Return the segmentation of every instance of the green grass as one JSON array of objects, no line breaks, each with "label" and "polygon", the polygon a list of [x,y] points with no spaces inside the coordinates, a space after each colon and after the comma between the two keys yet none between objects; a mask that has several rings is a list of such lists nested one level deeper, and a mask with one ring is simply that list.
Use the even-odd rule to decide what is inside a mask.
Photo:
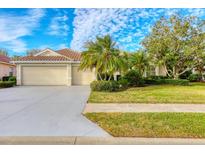
[{"label": "green grass", "polygon": [[205,138],[205,114],[201,113],[86,113],[85,116],[92,121],[97,123],[101,127],[107,131],[107,132],[116,137],[170,137],[193,138]]},{"label": "green grass", "polygon": [[124,91],[116,92],[91,92],[88,102],[91,103],[163,103],[194,104],[205,104],[205,83],[193,83],[188,86],[184,86],[164,85],[159,85],[142,87],[130,88]]}]

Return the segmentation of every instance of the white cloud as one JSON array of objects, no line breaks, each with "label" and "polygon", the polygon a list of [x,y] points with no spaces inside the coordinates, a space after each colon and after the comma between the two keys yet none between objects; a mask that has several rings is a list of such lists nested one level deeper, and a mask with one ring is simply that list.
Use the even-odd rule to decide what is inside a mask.
[{"label": "white cloud", "polygon": [[67,45],[62,43],[62,44],[59,45],[57,49],[61,49],[68,48],[68,46]]},{"label": "white cloud", "polygon": [[67,21],[68,23],[68,16],[64,14],[65,15],[62,15],[58,13],[59,15],[56,16],[52,18],[49,28],[48,34],[51,35],[62,36],[66,36],[68,35],[69,27]]},{"label": "white cloud", "polygon": [[75,9],[75,18],[73,22],[74,31],[73,36],[71,43],[71,48],[78,50],[83,50],[84,43],[90,40],[94,40],[97,35],[101,36],[109,34],[115,39],[121,48],[122,46],[124,50],[135,50],[140,47],[139,41],[143,39],[151,30],[151,28],[156,21],[162,16],[168,17],[171,15],[181,11],[183,13],[200,16],[204,14],[204,9],[184,9],[186,10],[180,9]]},{"label": "white cloud", "polygon": [[26,13],[25,15],[17,16],[18,15],[2,14],[0,16],[0,41],[4,46],[5,47],[14,51],[15,52],[21,52],[26,50],[26,43],[20,39],[22,38],[20,37],[31,35],[33,30],[39,25],[40,20],[44,15],[44,11],[41,9],[29,9]]},{"label": "white cloud", "polygon": [[15,53],[20,52],[28,50],[27,49],[25,42],[19,39],[15,39],[10,41],[4,42],[4,45],[2,45],[6,48],[8,48],[12,51],[17,52]]},{"label": "white cloud", "polygon": [[136,40],[137,37],[143,37],[145,32],[141,31],[138,31],[138,29],[143,29],[140,27],[148,28],[149,30],[149,25],[145,25],[145,21],[149,19],[149,23],[152,24],[152,21],[150,21],[150,16],[154,22],[155,18],[159,16],[159,14],[154,11],[146,9],[76,9],[75,12],[76,17],[75,18],[73,22],[74,30],[73,36],[73,40],[71,42],[71,48],[75,49],[76,50],[83,50],[83,46],[86,41],[95,39],[96,35],[98,35],[102,36],[108,34],[112,35],[112,36],[118,43],[121,48],[123,46],[120,44],[127,44],[127,46],[135,46],[134,44],[139,42],[135,42],[132,40]]},{"label": "white cloud", "polygon": [[63,43],[58,45],[52,44],[45,44],[40,46],[39,49],[43,50],[44,49],[49,48],[54,50],[65,49],[63,48],[67,48],[69,47],[65,44]]},{"label": "white cloud", "polygon": [[205,12],[205,9],[195,8],[191,9],[188,9],[188,13],[189,11],[190,15],[197,16],[199,17],[204,16]]}]

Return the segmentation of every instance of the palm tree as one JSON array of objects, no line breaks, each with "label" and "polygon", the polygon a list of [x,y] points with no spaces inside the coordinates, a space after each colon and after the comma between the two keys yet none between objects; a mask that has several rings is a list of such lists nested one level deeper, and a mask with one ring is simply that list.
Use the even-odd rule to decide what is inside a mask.
[{"label": "palm tree", "polygon": [[148,60],[148,56],[147,56],[146,52],[142,51],[137,51],[137,52],[130,54],[129,59],[129,67],[132,69],[137,69],[141,75],[143,75],[145,71],[149,64]]},{"label": "palm tree", "polygon": [[[116,49],[116,44],[109,35],[107,35],[103,37],[96,37],[96,40],[94,41],[87,42],[85,47],[87,50],[83,52],[82,53],[82,57],[80,67],[81,70],[90,69],[95,69],[96,72],[100,79],[101,80],[106,80],[108,76],[108,80],[110,80],[112,76],[113,76],[115,72],[121,72],[125,70],[126,68],[126,54],[125,52],[121,52],[117,47]],[[102,78],[101,74],[104,74],[104,77]]]}]

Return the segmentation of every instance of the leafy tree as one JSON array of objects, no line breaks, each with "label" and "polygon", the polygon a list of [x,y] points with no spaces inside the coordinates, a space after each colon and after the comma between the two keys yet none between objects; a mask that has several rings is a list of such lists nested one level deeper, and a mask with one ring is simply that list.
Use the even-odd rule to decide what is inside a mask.
[{"label": "leafy tree", "polygon": [[[114,73],[117,72],[121,72],[126,70],[127,62],[127,55],[126,53],[119,50],[116,46],[116,44],[109,35],[107,35],[103,37],[96,37],[96,40],[94,41],[87,42],[85,46],[86,50],[87,51],[82,52],[82,58],[81,62],[80,67],[81,70],[90,69],[95,69],[96,72],[100,79],[101,80],[106,80],[108,75],[108,80],[110,80]],[[101,75],[101,74],[104,74],[103,79]]]},{"label": "leafy tree", "polygon": [[195,54],[194,52],[195,58],[195,66],[196,64],[195,70],[197,70],[199,74],[201,79],[204,80],[204,76],[203,76],[205,64],[205,41],[204,43],[205,38],[205,34],[204,32],[200,32],[200,34],[199,34],[194,37],[195,41],[196,42],[192,42],[192,48],[196,49],[195,50]]},{"label": "leafy tree", "polygon": [[36,54],[37,53],[41,52],[41,50],[39,49],[29,49],[31,50],[27,50],[26,53],[27,56],[32,56]]},{"label": "leafy tree", "polygon": [[8,51],[7,50],[2,48],[1,50],[0,48],[0,55],[3,55],[8,56]]},{"label": "leafy tree", "polygon": [[130,54],[129,59],[129,67],[133,69],[137,69],[141,75],[143,75],[145,71],[149,64],[148,59],[147,53],[144,51],[137,51],[137,52]]},{"label": "leafy tree", "polygon": [[150,34],[143,40],[142,44],[146,50],[149,54],[155,64],[163,65],[164,66],[168,76],[172,76],[176,79],[181,75],[187,71],[191,70],[198,65],[197,62],[197,58],[202,57],[197,55],[201,55],[201,52],[204,51],[204,22],[198,18],[190,16],[186,17],[182,17],[179,15],[172,15],[169,19],[161,18],[154,26]]}]

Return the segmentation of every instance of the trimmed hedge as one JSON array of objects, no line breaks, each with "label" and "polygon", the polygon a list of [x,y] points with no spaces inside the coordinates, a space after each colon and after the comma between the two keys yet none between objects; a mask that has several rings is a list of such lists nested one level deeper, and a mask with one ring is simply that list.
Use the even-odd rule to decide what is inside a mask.
[{"label": "trimmed hedge", "polygon": [[2,79],[2,81],[8,81],[11,76],[3,76]]},{"label": "trimmed hedge", "polygon": [[16,83],[16,77],[14,76],[10,76],[12,77],[9,77],[8,81],[15,81]]},{"label": "trimmed hedge", "polygon": [[93,81],[90,85],[92,91],[106,91],[110,92],[123,90],[127,88],[128,86],[128,81],[124,79],[122,79],[118,81],[110,80],[112,81]]},{"label": "trimmed hedge", "polygon": [[116,91],[117,90],[119,86],[117,82],[118,81],[93,81],[90,85],[91,89],[94,91]]},{"label": "trimmed hedge", "polygon": [[164,84],[179,85],[185,85],[183,86],[189,85],[189,80],[179,79],[178,80],[174,79],[160,79],[156,80],[146,79],[145,82],[147,84],[157,85]]},{"label": "trimmed hedge", "polygon": [[2,81],[4,82],[0,81],[0,88],[5,88],[12,87],[17,84],[16,83],[15,81]]},{"label": "trimmed hedge", "polygon": [[169,79],[169,77],[168,76],[164,76],[160,75],[162,76],[159,75],[157,76],[149,76],[148,78],[151,80],[156,80],[165,79]]}]

